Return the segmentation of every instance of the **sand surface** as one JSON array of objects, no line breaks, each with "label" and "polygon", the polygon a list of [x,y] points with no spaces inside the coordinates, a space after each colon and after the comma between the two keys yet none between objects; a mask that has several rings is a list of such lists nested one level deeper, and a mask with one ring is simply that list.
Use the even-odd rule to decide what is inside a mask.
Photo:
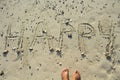
[{"label": "sand surface", "polygon": [[72,76],[73,71],[78,70],[81,74],[82,80],[120,80],[120,0],[0,0],[0,80],[62,80],[60,75],[63,68],[69,68],[70,72],[70,79]]}]

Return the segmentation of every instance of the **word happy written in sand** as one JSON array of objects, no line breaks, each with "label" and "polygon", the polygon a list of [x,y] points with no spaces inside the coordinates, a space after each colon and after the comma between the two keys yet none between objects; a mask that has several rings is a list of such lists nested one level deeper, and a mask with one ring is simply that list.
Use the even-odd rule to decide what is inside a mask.
[{"label": "word happy written in sand", "polygon": [[[28,44],[27,49],[30,49],[28,50],[32,51],[34,46],[41,43],[47,45],[48,45],[49,51],[52,52],[56,51],[60,56],[61,54],[61,52],[64,46],[63,47],[64,43],[64,35],[68,35],[66,36],[70,39],[73,39],[73,34],[76,34],[77,35],[78,47],[80,51],[80,52],[84,52],[88,50],[87,49],[84,40],[85,42],[85,39],[91,40],[90,39],[96,36],[96,31],[95,29],[91,24],[87,23],[82,23],[78,25],[77,29],[70,24],[68,20],[67,22],[63,23],[65,24],[65,26],[61,26],[59,30],[58,29],[59,33],[59,37],[56,37],[51,34],[50,33],[50,28],[49,30],[46,26],[46,28],[41,28],[39,24],[41,23],[37,23],[37,26],[33,29],[33,33],[32,37],[25,37],[25,33],[27,29],[28,28],[22,27],[20,32],[19,33],[18,31],[19,35],[13,34],[11,30],[12,30],[11,27],[12,26],[8,26],[7,32],[5,38],[5,53],[7,53],[9,45],[10,40],[12,40],[18,43],[16,43],[17,45],[13,48],[16,48],[18,50],[23,49],[24,51],[24,45]],[[103,39],[104,38],[110,41],[108,43],[106,46],[106,53],[112,53],[112,50],[111,49],[113,45],[114,39],[114,30],[112,25],[106,26],[108,27],[102,27],[104,26],[100,21],[98,25],[99,32]],[[27,39],[25,44],[24,42],[24,39],[26,38]],[[10,46],[12,46],[11,44]]]}]

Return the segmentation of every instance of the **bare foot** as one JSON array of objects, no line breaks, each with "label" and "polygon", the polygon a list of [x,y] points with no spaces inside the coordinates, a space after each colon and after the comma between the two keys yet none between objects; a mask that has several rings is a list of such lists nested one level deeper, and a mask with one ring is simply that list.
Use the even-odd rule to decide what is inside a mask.
[{"label": "bare foot", "polygon": [[64,69],[61,74],[62,80],[69,80],[69,70],[68,69]]},{"label": "bare foot", "polygon": [[81,78],[80,74],[77,70],[73,73],[72,80],[81,80]]}]

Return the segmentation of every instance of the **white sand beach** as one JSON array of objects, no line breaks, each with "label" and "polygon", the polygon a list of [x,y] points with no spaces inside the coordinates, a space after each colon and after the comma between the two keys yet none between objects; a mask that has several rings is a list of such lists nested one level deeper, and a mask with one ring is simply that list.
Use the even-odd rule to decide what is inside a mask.
[{"label": "white sand beach", "polygon": [[72,77],[72,73],[76,70],[80,71],[81,76],[81,80],[120,80],[120,0],[0,0],[0,80],[61,80],[61,72],[63,68],[68,68],[70,72],[70,78]]}]

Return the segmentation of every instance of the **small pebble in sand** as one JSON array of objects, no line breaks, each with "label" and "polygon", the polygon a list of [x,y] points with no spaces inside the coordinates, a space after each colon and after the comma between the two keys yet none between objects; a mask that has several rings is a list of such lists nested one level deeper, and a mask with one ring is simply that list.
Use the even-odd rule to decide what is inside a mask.
[{"label": "small pebble in sand", "polygon": [[1,71],[0,74],[0,76],[4,76],[4,71]]},{"label": "small pebble in sand", "polygon": [[43,64],[39,64],[40,68],[42,65]]},{"label": "small pebble in sand", "polygon": [[1,37],[3,37],[3,33],[1,33]]},{"label": "small pebble in sand", "polygon": [[8,50],[4,50],[4,53],[8,53],[9,51]]},{"label": "small pebble in sand", "polygon": [[51,79],[54,80],[54,78]]},{"label": "small pebble in sand", "polygon": [[29,66],[29,69],[31,69],[31,66]]},{"label": "small pebble in sand", "polygon": [[120,60],[118,60],[118,63],[120,63]]},{"label": "small pebble in sand", "polygon": [[56,49],[57,55],[61,57],[62,55],[61,50],[58,48]]},{"label": "small pebble in sand", "polygon": [[32,47],[29,47],[29,50],[30,52],[34,50],[33,49]]},{"label": "small pebble in sand", "polygon": [[56,63],[60,66],[62,66],[62,62],[58,62]]},{"label": "small pebble in sand", "polygon": [[54,48],[51,48],[50,51],[52,54],[54,52]]},{"label": "small pebble in sand", "polygon": [[31,73],[31,76],[33,76],[33,73]]},{"label": "small pebble in sand", "polygon": [[36,70],[39,71],[39,67],[37,67]]},{"label": "small pebble in sand", "polygon": [[18,48],[14,47],[11,49],[15,51],[15,50]]},{"label": "small pebble in sand", "polygon": [[68,38],[72,39],[72,34],[68,34]]},{"label": "small pebble in sand", "polygon": [[6,58],[9,51],[8,50],[4,50],[3,54],[4,58],[5,56]]},{"label": "small pebble in sand", "polygon": [[21,70],[22,70],[22,67],[18,68]]},{"label": "small pebble in sand", "polygon": [[81,54],[82,58],[85,58],[86,56],[83,51]]},{"label": "small pebble in sand", "polygon": [[59,66],[62,66],[62,63],[60,61]]},{"label": "small pebble in sand", "polygon": [[75,61],[78,62],[78,61],[77,57]]},{"label": "small pebble in sand", "polygon": [[47,34],[47,31],[46,30],[42,30],[43,35],[44,34]]},{"label": "small pebble in sand", "polygon": [[17,56],[21,56],[19,55],[23,54],[24,50],[22,49],[17,49]]},{"label": "small pebble in sand", "polygon": [[106,59],[110,61],[112,60],[111,56],[106,56]]}]

